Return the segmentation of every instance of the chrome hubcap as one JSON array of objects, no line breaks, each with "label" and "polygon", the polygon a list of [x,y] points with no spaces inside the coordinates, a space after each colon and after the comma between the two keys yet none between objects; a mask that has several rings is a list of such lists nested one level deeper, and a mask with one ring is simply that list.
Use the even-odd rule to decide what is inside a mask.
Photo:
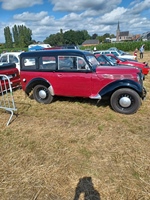
[{"label": "chrome hubcap", "polygon": [[40,90],[39,92],[39,96],[41,99],[45,99],[47,95],[46,94],[45,90]]},{"label": "chrome hubcap", "polygon": [[119,100],[119,104],[123,107],[129,107],[131,104],[131,99],[128,97],[123,97]]}]

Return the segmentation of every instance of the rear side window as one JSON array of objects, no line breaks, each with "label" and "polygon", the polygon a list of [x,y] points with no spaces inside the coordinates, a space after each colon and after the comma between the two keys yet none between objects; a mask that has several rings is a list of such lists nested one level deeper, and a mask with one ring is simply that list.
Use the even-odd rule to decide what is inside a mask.
[{"label": "rear side window", "polygon": [[43,56],[45,57],[40,57],[39,60],[39,65],[40,63],[39,68],[41,70],[46,70],[47,71],[56,70],[56,58],[53,56]]},{"label": "rear side window", "polygon": [[32,58],[28,57],[30,58],[23,58],[22,61],[22,69],[31,70],[37,69],[36,68],[36,58]]},{"label": "rear side window", "polygon": [[56,69],[56,58],[53,56],[45,56],[43,57],[26,57],[22,59],[22,69],[25,70],[32,70],[47,71],[52,71]]}]

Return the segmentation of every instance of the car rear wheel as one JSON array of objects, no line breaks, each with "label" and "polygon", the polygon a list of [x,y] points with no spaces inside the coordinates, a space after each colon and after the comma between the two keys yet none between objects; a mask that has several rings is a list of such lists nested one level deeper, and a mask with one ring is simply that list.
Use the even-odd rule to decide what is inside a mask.
[{"label": "car rear wheel", "polygon": [[141,99],[137,92],[134,91],[134,90],[126,88],[121,88],[123,89],[119,89],[115,91],[112,95],[110,100],[110,104],[113,110],[120,113],[125,114],[132,114],[136,112],[139,108],[141,104]]},{"label": "car rear wheel", "polygon": [[47,87],[43,85],[38,85],[34,87],[33,92],[33,96],[36,101],[40,103],[47,104],[51,103],[53,101],[53,97]]}]

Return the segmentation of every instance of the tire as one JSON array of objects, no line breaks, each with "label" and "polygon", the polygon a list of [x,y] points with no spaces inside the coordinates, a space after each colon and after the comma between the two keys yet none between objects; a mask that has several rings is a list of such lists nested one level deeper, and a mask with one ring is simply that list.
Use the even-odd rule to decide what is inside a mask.
[{"label": "tire", "polygon": [[34,87],[33,92],[33,96],[35,100],[39,103],[48,104],[52,102],[53,101],[53,97],[47,87],[43,85],[38,85]]},{"label": "tire", "polygon": [[124,114],[132,114],[136,112],[137,112],[137,111],[141,105],[141,99],[137,92],[131,89],[125,88],[121,88],[123,89],[119,89],[115,91],[112,95],[110,99],[110,104],[112,108],[115,112],[118,112]]}]

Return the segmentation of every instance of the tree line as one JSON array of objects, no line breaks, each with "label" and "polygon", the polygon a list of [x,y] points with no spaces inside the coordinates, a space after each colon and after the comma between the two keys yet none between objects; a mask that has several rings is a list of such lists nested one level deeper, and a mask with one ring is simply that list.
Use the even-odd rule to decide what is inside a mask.
[{"label": "tree line", "polygon": [[14,25],[12,29],[12,33],[11,31],[9,26],[8,26],[4,28],[4,32],[5,44],[4,44],[6,48],[20,47],[21,48],[27,47],[28,45],[32,43],[32,31],[28,28],[26,26],[20,25]]},{"label": "tree line", "polygon": [[[116,36],[107,33],[102,36],[98,36],[96,33],[91,36],[89,34],[87,30],[83,30],[79,31],[69,30],[65,32],[64,33],[62,29],[59,30],[61,31],[55,34],[51,34],[47,37],[42,42],[50,44],[52,46],[56,46],[72,44],[77,45],[82,45],[82,44],[85,40],[92,39],[98,39],[100,42],[105,41],[106,38],[109,37],[111,38]],[[21,48],[28,47],[28,45],[35,43],[39,43],[39,41],[36,41],[32,39],[32,30],[23,25],[14,25],[11,30],[9,26],[8,26],[4,28],[5,48],[10,48],[17,47]]]}]

